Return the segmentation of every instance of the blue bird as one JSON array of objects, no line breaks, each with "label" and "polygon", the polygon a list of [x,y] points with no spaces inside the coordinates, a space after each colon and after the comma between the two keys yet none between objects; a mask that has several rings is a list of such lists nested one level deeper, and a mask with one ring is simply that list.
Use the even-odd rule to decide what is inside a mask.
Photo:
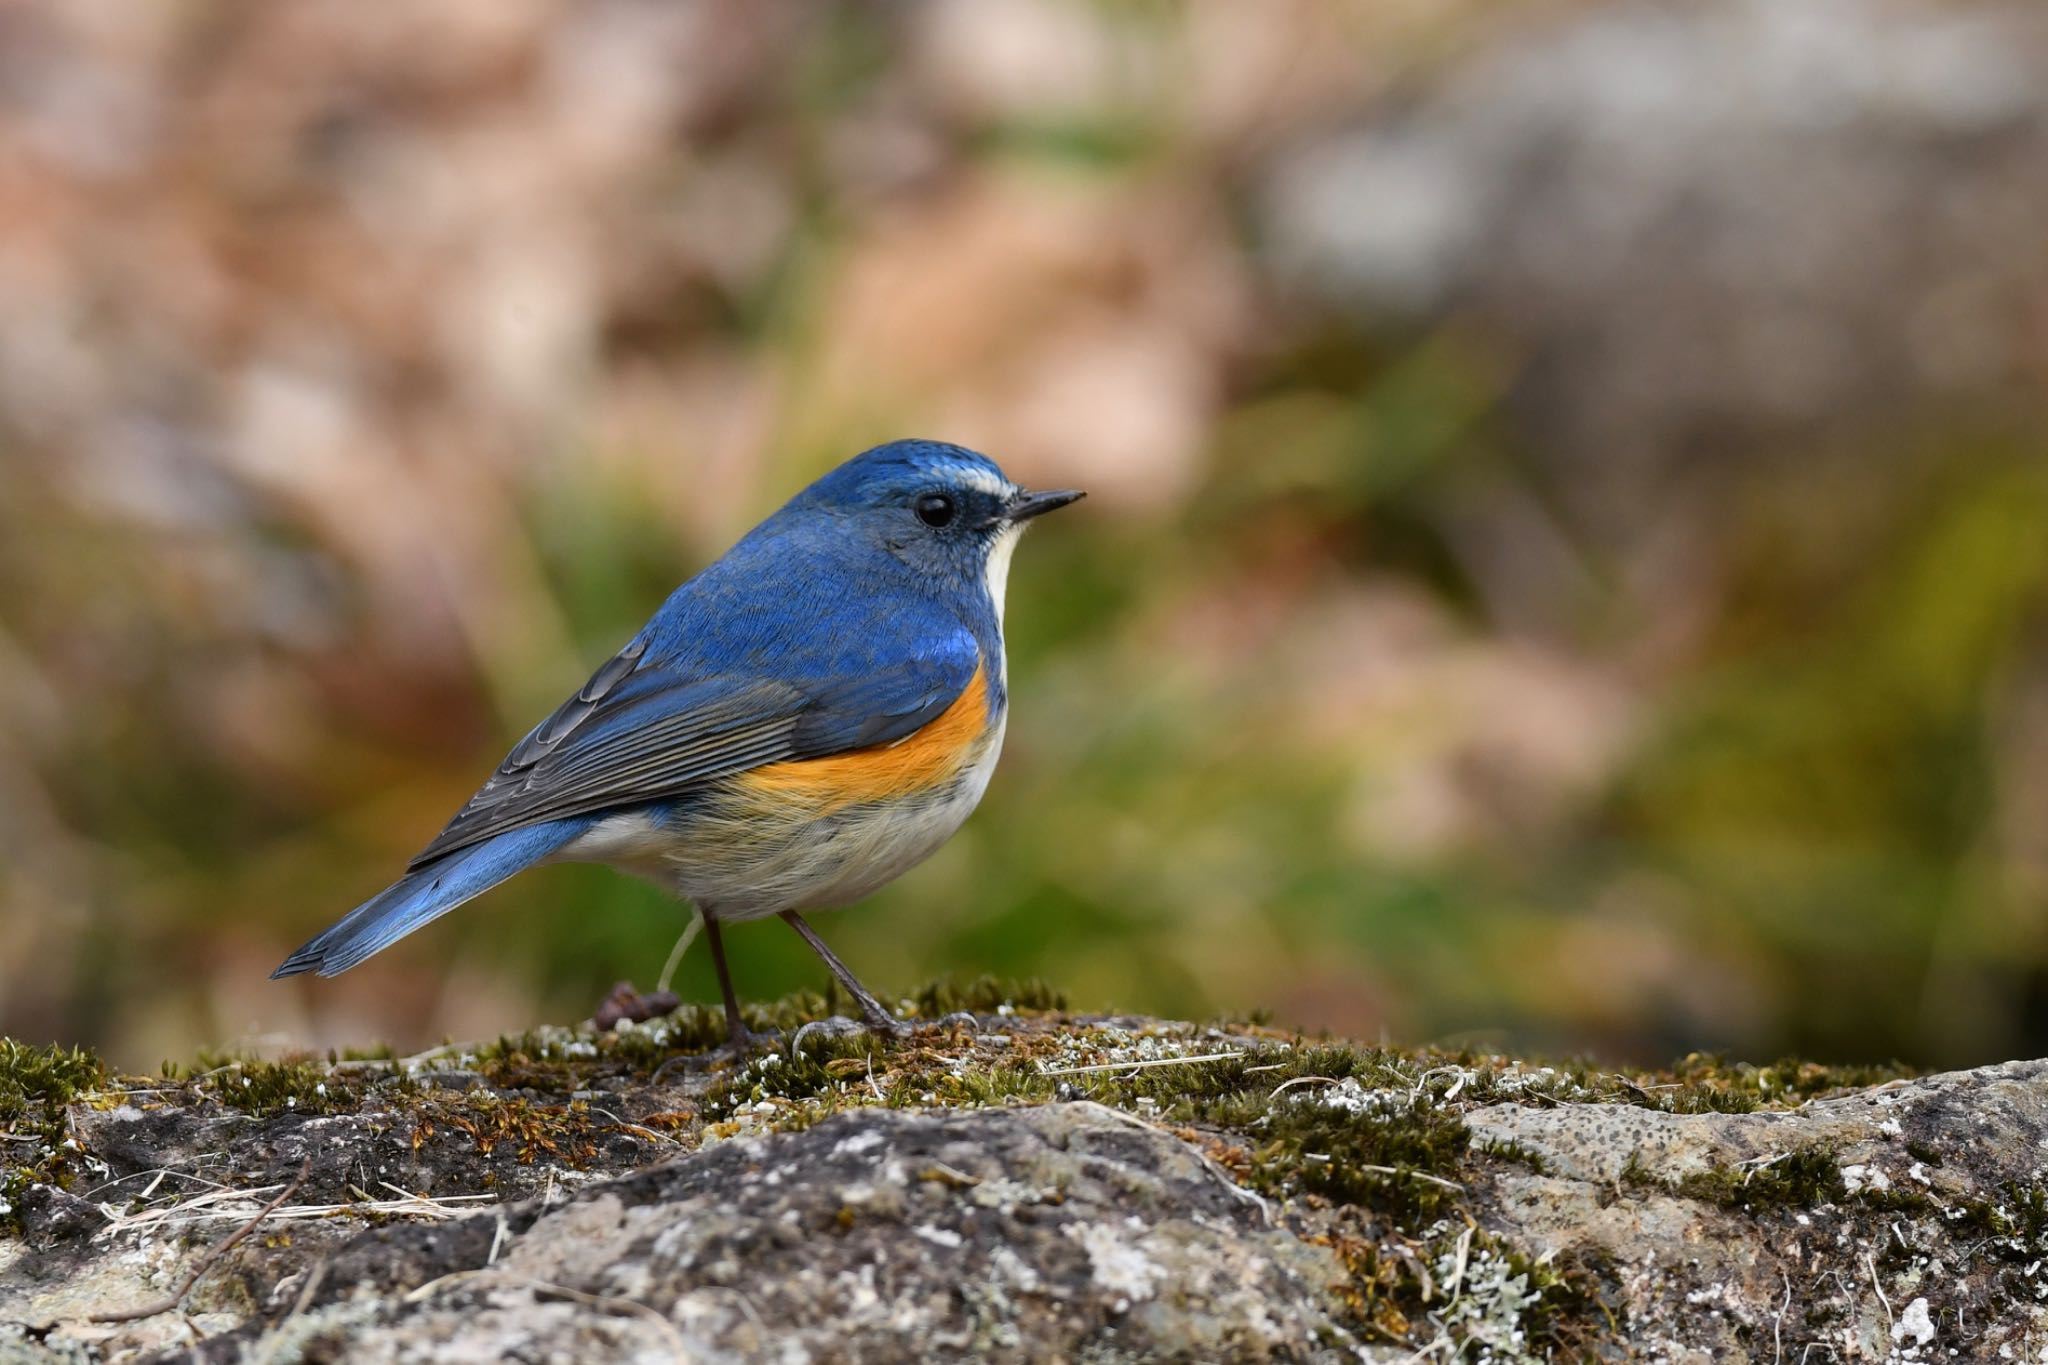
[{"label": "blue bird", "polygon": [[1027,492],[980,453],[932,441],[899,441],[867,450],[816,481],[671,596],[636,635],[524,740],[398,879],[290,955],[272,975],[339,974],[526,868],[559,861],[599,862],[648,879],[693,902],[702,916],[733,1044],[748,1042],[720,936],[723,925],[777,914],[802,936],[858,1003],[869,1027],[897,1034],[903,1029],[798,913],[857,902],[926,858],[957,830],[982,797],[1002,745],[1008,706],[1002,611],[1012,550],[1029,520],[1084,496],[1077,490]]}]

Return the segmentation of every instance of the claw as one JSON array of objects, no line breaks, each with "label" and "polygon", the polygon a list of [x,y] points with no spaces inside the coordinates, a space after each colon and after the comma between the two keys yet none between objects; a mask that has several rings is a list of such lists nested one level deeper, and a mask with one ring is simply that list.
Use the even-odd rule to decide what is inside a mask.
[{"label": "claw", "polygon": [[807,1040],[813,1037],[839,1039],[875,1034],[894,1040],[900,1040],[912,1034],[912,1028],[901,1021],[890,1019],[885,1024],[877,1020],[859,1021],[838,1015],[806,1023],[794,1033],[790,1040],[789,1047],[792,1057],[799,1052]]},{"label": "claw", "polygon": [[789,1050],[792,1056],[800,1052],[807,1041],[814,1037],[832,1039],[852,1037],[868,1033],[868,1026],[854,1020],[838,1016],[834,1016],[806,1023],[796,1030],[789,1040]]},{"label": "claw", "polygon": [[965,1011],[957,1011],[948,1014],[935,1021],[937,1027],[949,1029],[964,1027],[977,1034],[981,1031],[980,1020],[973,1013]]}]

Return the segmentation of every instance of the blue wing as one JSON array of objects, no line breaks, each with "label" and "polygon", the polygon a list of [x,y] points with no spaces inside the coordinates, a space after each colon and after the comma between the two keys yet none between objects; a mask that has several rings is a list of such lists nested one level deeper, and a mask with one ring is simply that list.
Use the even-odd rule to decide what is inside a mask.
[{"label": "blue wing", "polygon": [[[723,602],[719,613],[700,616],[680,593],[649,626],[512,750],[498,770],[410,866],[416,870],[452,852],[522,827],[681,795],[705,782],[763,764],[824,756],[905,738],[944,711],[964,691],[981,658],[973,634],[949,613],[903,609],[885,618],[864,611],[803,617],[800,603],[780,603],[750,621]],[[690,637],[691,616],[704,620],[706,632]],[[777,625],[793,618],[807,623],[801,631]]]}]

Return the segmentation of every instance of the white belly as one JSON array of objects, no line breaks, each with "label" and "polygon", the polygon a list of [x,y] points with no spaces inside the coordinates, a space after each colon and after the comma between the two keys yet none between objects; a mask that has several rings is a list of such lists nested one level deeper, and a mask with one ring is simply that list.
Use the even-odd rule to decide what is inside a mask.
[{"label": "white belly", "polygon": [[852,806],[822,818],[784,817],[753,805],[713,800],[668,823],[642,813],[607,818],[562,851],[562,860],[605,863],[666,886],[722,921],[759,918],[785,911],[842,906],[866,897],[930,856],[962,825],[984,794],[1001,749],[1005,721],[999,719],[955,777],[942,787],[912,798]]}]

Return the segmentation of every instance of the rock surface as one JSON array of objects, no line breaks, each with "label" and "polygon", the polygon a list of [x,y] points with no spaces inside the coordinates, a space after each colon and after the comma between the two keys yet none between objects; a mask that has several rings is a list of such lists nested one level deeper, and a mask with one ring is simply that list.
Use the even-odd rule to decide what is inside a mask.
[{"label": "rock surface", "polygon": [[[412,1062],[246,1061],[146,1084],[109,1078],[9,1122],[11,1225],[0,1241],[0,1360],[1028,1360],[2038,1360],[2048,1340],[2047,1062],[1889,1080],[1809,1066],[1729,1067],[1695,1058],[1664,1074],[1538,1067],[1499,1057],[1352,1047],[1264,1030],[999,1008],[985,999],[972,1028],[928,1023],[900,1045],[828,1034],[747,1059],[705,1050],[711,1025],[695,1010],[618,1033],[554,1029]],[[169,1294],[195,1268],[204,1271],[179,1308],[123,1323],[86,1320]],[[224,1256],[213,1249],[298,1177],[284,1202]],[[800,1002],[781,1008],[785,1027],[819,1011]]]}]

